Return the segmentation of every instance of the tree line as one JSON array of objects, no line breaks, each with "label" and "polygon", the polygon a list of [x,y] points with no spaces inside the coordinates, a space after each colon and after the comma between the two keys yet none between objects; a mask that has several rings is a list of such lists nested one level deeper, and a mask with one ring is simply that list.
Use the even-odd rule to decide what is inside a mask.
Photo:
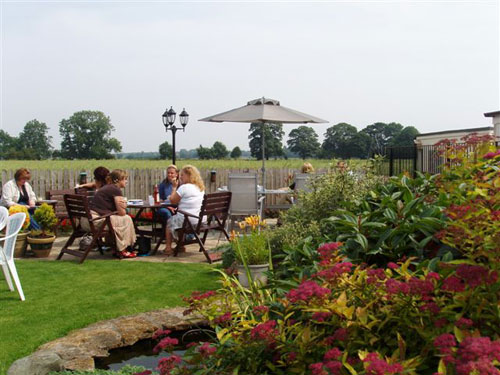
[{"label": "tree line", "polygon": [[[376,122],[359,131],[352,124],[340,123],[329,127],[324,134],[324,141],[320,143],[316,132],[312,126],[301,126],[290,131],[286,146],[283,142],[284,132],[282,124],[269,123],[264,126],[258,122],[250,125],[249,137],[250,156],[262,159],[262,136],[264,135],[266,158],[287,158],[291,156],[305,158],[368,158],[375,154],[382,154],[386,146],[413,146],[413,140],[419,133],[417,129],[411,126],[405,127],[398,123],[388,123]],[[47,159],[52,158],[75,159],[111,159],[122,149],[120,141],[111,136],[114,129],[109,117],[99,111],[79,111],[67,119],[60,120],[59,131],[61,138],[60,148],[55,150],[52,144],[52,137],[47,134],[49,129],[46,124],[35,119],[27,122],[17,138],[0,129],[0,159]],[[212,159],[237,158],[248,155],[248,151],[242,151],[238,146],[229,151],[222,142],[217,141],[210,147],[200,146],[194,150],[182,150],[176,154],[182,159],[197,157],[201,159]],[[167,141],[159,146],[159,159],[171,159],[172,147]]]}]

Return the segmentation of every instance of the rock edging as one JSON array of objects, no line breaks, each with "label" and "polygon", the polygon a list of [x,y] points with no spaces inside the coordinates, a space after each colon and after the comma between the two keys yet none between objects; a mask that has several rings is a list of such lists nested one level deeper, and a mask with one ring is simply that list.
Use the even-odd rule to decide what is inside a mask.
[{"label": "rock edging", "polygon": [[96,323],[85,328],[73,331],[66,336],[42,345],[37,351],[30,355],[13,362],[6,375],[45,375],[52,371],[75,370],[95,370],[94,357],[105,357],[109,355],[109,350],[132,345],[140,340],[152,337],[153,333],[159,329],[184,330],[197,325],[206,325],[207,322],[200,317],[192,315],[183,316],[184,308],[178,307],[174,308],[157,310],[132,316],[126,316]]}]

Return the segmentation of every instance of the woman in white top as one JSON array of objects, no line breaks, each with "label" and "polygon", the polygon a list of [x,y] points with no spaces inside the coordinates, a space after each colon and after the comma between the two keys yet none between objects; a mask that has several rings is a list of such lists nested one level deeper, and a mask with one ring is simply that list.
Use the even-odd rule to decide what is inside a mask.
[{"label": "woman in white top", "polygon": [[[203,181],[197,168],[191,165],[186,165],[181,169],[179,177],[181,184],[179,187],[177,181],[172,184],[172,192],[169,197],[170,203],[178,205],[178,209],[194,215],[199,215],[203,200],[205,187]],[[164,253],[168,255],[172,255],[172,241],[177,238],[176,230],[182,227],[184,219],[184,215],[178,212],[176,215],[172,216],[168,222],[166,232],[166,246]],[[193,223],[197,223],[197,219],[191,218],[190,219]]]},{"label": "woman in white top", "polygon": [[36,201],[36,196],[32,188],[28,182],[31,176],[29,170],[25,168],[21,168],[16,171],[13,179],[4,184],[2,188],[2,194],[0,204],[1,205],[7,208],[16,205],[23,205],[28,206],[28,210],[31,218],[30,225],[30,229],[41,229],[32,216],[35,209]]}]

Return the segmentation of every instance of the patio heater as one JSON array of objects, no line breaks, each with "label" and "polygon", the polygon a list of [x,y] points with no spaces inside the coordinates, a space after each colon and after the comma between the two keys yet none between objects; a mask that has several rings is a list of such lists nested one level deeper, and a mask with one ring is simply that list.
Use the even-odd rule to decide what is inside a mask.
[{"label": "patio heater", "polygon": [[[163,123],[167,132],[172,130],[172,164],[176,164],[176,147],[175,138],[177,130],[182,128],[175,126],[176,113],[171,106],[170,109],[166,109],[162,116]],[[184,107],[179,116],[180,123],[182,127],[183,133],[188,122],[189,116]]]}]

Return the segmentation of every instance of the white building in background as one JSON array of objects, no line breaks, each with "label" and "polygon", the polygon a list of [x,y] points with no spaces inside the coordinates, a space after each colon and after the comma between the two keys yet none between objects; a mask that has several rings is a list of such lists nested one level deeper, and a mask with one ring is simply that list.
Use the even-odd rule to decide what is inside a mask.
[{"label": "white building in background", "polygon": [[493,126],[444,131],[435,132],[420,134],[416,136],[414,141],[417,149],[417,170],[432,173],[439,173],[439,167],[444,162],[441,157],[437,155],[436,150],[433,146],[434,145],[441,140],[446,139],[455,140],[460,142],[461,138],[472,133],[476,133],[479,135],[494,135],[497,142],[500,142],[500,111],[496,111],[483,114],[486,117],[491,117],[493,121]]}]

